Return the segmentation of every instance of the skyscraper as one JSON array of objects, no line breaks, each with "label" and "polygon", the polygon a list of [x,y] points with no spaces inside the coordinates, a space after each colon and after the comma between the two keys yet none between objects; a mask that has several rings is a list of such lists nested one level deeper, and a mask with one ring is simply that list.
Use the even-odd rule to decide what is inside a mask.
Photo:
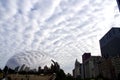
[{"label": "skyscraper", "polygon": [[120,12],[120,0],[117,0],[117,2],[119,10]]},{"label": "skyscraper", "polygon": [[101,53],[104,58],[115,57],[116,57],[120,56],[120,28],[111,28],[111,30],[110,30],[101,38],[100,43]]},{"label": "skyscraper", "polygon": [[91,53],[84,53],[82,56],[82,63],[83,61],[82,68],[82,75],[83,73],[82,78],[85,79],[85,61],[91,57]]}]

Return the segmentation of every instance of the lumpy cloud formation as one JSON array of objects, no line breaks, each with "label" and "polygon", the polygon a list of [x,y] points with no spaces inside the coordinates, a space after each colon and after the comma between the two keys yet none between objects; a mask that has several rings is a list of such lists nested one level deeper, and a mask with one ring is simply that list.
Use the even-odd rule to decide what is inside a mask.
[{"label": "lumpy cloud formation", "polygon": [[[30,67],[29,61],[30,61],[37,65],[35,61],[37,61],[41,60],[41,66],[43,61],[45,60],[41,58],[43,57],[37,58],[33,58],[37,56],[41,55],[41,50],[45,51],[44,55],[52,55],[48,57],[50,57],[54,58],[54,60],[58,61],[62,67],[66,72],[70,72],[70,70],[71,70],[75,60],[77,57],[80,62],[81,60],[81,55],[85,52],[91,52],[93,56],[94,55],[100,55],[99,44],[99,39],[112,27],[119,27],[120,25],[119,20],[120,22],[120,17],[116,1],[114,0],[55,0],[4,0],[0,0],[0,67],[3,68],[7,62],[12,63],[12,59],[15,64],[20,64],[25,61]],[[28,51],[34,50],[32,51],[40,51],[40,53],[33,53],[22,54],[22,52],[25,53],[26,49]],[[19,57],[25,55],[25,59],[28,59],[28,61],[23,59],[23,57]],[[32,57],[27,58],[27,55],[34,56]],[[17,57],[21,58],[19,59],[15,58]]]}]

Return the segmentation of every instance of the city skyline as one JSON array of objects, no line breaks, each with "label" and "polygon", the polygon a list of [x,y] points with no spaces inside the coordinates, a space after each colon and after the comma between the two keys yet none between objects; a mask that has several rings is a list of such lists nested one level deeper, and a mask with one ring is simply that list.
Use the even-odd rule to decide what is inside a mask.
[{"label": "city skyline", "polygon": [[86,52],[90,52],[93,55],[101,55],[100,50],[99,41],[103,36],[106,33],[112,28],[110,27],[119,27],[120,25],[119,20],[120,22],[120,16],[116,0],[93,0],[95,1],[89,0],[59,0],[55,1],[45,0],[33,0],[35,1],[27,0],[28,1],[20,0],[16,0],[12,1],[6,0],[1,0],[0,3],[0,45],[1,43],[0,50],[0,68],[3,68],[6,64],[9,59],[14,61],[9,64],[14,65],[24,63],[24,61],[27,65],[30,61],[34,63],[28,65],[36,67],[39,64],[45,64],[52,60],[53,59],[58,62],[65,71],[70,73],[74,66],[74,62],[77,58],[81,63],[81,58],[82,54]]}]

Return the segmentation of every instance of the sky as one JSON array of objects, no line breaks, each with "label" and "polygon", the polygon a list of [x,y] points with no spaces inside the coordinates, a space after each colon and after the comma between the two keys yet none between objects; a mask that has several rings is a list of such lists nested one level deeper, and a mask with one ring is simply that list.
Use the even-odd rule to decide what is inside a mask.
[{"label": "sky", "polygon": [[81,63],[81,55],[86,52],[90,52],[93,55],[101,55],[100,51],[99,42],[99,41],[104,34],[113,27],[120,27],[120,14],[117,5],[116,0],[0,0],[0,68],[3,68],[6,64],[11,67],[16,67],[14,66],[25,64],[31,68],[35,68],[39,66],[50,65],[52,59],[56,61],[60,64],[61,68],[65,70],[65,72],[70,72],[71,74],[73,67],[74,69],[74,63],[77,58]]}]

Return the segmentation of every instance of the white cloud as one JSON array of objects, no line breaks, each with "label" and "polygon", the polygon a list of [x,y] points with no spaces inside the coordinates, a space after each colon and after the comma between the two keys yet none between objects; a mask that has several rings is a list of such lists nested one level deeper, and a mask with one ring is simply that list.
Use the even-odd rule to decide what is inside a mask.
[{"label": "white cloud", "polygon": [[[99,44],[99,39],[112,27],[120,26],[119,20],[120,22],[120,17],[117,6],[115,0],[62,0],[53,1],[47,0],[11,0],[13,1],[7,0],[1,0],[0,3],[0,56],[0,67],[4,67],[4,66],[9,59],[11,60],[9,62],[13,61],[13,62],[18,60],[19,61],[14,63],[16,64],[20,64],[23,62],[27,63],[25,64],[30,64],[30,59],[37,66],[38,66],[35,62],[40,60],[41,65],[46,63],[43,58],[34,58],[42,54],[37,54],[33,52],[34,53],[21,54],[21,52],[26,53],[23,51],[28,50],[41,51],[42,49],[45,53],[44,54],[49,56],[50,57],[45,59],[53,58],[61,64],[64,69],[68,72],[70,72],[73,66],[75,60],[77,57],[80,62],[81,60],[81,55],[85,52],[90,52],[94,55],[100,55]],[[19,55],[20,53],[23,57],[25,55],[25,59]],[[21,58],[19,59],[15,58],[17,57]],[[34,57],[30,57],[31,55],[34,56]]]}]

